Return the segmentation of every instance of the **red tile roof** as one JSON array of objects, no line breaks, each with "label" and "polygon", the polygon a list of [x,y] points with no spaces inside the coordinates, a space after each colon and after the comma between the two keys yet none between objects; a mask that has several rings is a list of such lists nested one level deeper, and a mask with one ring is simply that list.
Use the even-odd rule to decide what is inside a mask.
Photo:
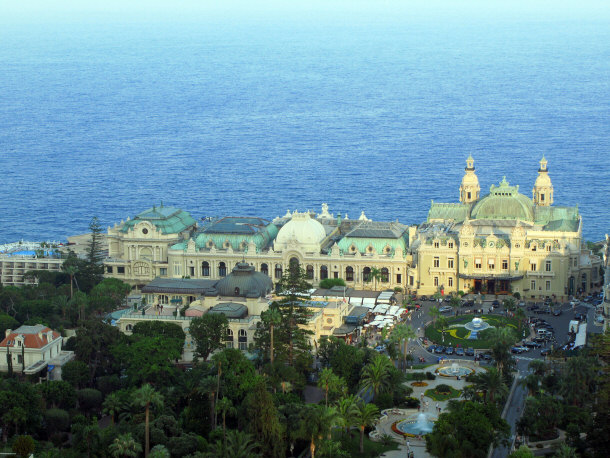
[{"label": "red tile roof", "polygon": [[25,348],[42,348],[48,344],[46,332],[53,331],[53,341],[60,337],[60,334],[54,331],[47,327],[41,328],[42,336],[42,340],[40,337],[38,332],[34,333],[26,333],[13,331],[0,342],[0,347],[6,347],[9,340],[11,342],[10,347],[16,347],[15,339],[21,334],[24,338],[25,344]]}]

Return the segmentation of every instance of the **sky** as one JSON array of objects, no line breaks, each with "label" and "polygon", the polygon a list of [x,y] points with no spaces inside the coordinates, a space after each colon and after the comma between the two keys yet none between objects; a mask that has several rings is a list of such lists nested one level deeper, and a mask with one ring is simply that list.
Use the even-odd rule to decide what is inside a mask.
[{"label": "sky", "polygon": [[216,0],[58,0],[0,0],[0,22],[21,21],[37,21],[80,20],[110,18],[137,20],[198,20],[229,16],[249,18],[292,17],[296,18],[317,17],[331,17],[341,21],[354,16],[388,15],[400,19],[421,15],[429,16],[448,15],[465,19],[474,15],[505,17],[529,15],[539,19],[550,18],[558,16],[577,20],[581,17],[610,18],[609,0],[325,0]]}]

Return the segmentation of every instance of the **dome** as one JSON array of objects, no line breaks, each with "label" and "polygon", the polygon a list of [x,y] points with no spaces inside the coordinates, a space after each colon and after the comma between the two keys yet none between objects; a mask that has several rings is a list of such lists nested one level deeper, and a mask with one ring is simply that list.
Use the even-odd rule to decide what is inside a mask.
[{"label": "dome", "polygon": [[551,187],[552,185],[551,179],[548,173],[539,173],[538,177],[536,179],[534,187]]},{"label": "dome", "polygon": [[270,293],[273,288],[273,282],[268,276],[260,272],[256,272],[253,266],[246,263],[238,263],[233,269],[230,274],[216,283],[215,288],[219,296],[236,297],[261,297]]},{"label": "dome", "polygon": [[497,219],[516,220],[533,221],[534,217],[533,204],[531,200],[518,192],[518,186],[509,186],[508,182],[504,179],[498,186],[492,185],[489,194],[481,199],[474,207],[471,214],[471,219]]},{"label": "dome", "polygon": [[290,221],[280,229],[275,242],[275,248],[281,250],[288,247],[288,245],[294,242],[306,251],[314,251],[316,252],[320,250],[320,244],[326,236],[326,232],[322,224],[316,220],[311,218],[309,213],[302,213],[294,212]]}]

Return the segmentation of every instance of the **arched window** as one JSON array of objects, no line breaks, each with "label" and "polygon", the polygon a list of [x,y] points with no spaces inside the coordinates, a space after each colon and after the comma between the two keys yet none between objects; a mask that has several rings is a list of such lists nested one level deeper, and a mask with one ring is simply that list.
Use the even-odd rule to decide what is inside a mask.
[{"label": "arched window", "polygon": [[314,269],[312,265],[307,265],[306,270],[306,274],[308,279],[313,279],[314,277]]},{"label": "arched window", "polygon": [[363,281],[365,282],[369,282],[371,279],[371,268],[369,267],[365,267],[363,270]]},{"label": "arched window", "polygon": [[280,279],[282,276],[282,265],[280,264],[276,264],[275,267],[275,277],[276,279]]},{"label": "arched window", "polygon": [[266,263],[262,263],[260,269],[261,273],[262,273],[268,276],[269,274],[268,269],[268,265]]},{"label": "arched window", "polygon": [[299,261],[298,258],[294,257],[292,257],[291,259],[290,257],[289,263],[291,267],[295,265],[297,266],[299,265]]},{"label": "arched window", "polygon": [[218,268],[219,276],[222,277],[226,276],[227,269],[225,264],[224,262],[220,262],[218,266]]},{"label": "arched window", "polygon": [[328,270],[327,266],[324,265],[320,267],[320,279],[323,280],[328,278]]},{"label": "arched window", "polygon": [[385,283],[389,282],[389,273],[388,269],[384,267],[384,268],[381,269],[381,282]]},{"label": "arched window", "polygon": [[126,331],[127,331],[131,332],[133,328],[131,324],[128,324],[126,327]]},{"label": "arched window", "polygon": [[210,275],[210,269],[209,264],[207,261],[203,261],[201,267],[201,275],[204,277],[209,277]]},{"label": "arched window", "polygon": [[247,331],[243,329],[240,329],[238,333],[238,339],[239,349],[244,351],[247,350]]},{"label": "arched window", "polygon": [[354,271],[352,267],[350,266],[349,265],[346,269],[346,275],[345,277],[346,281],[354,281]]},{"label": "arched window", "polygon": [[168,304],[169,302],[169,297],[166,295],[160,295],[158,296],[159,304]]},{"label": "arched window", "polygon": [[231,329],[227,329],[227,332],[225,338],[225,344],[227,348],[233,348],[234,342],[234,335],[232,330]]}]

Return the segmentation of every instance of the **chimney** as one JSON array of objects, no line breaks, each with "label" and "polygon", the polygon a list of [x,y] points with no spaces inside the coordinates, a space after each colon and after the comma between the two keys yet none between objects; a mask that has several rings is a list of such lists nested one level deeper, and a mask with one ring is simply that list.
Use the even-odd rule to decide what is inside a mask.
[{"label": "chimney", "polygon": [[6,329],[5,332],[5,338],[9,336],[12,332],[12,330],[10,329]]}]

